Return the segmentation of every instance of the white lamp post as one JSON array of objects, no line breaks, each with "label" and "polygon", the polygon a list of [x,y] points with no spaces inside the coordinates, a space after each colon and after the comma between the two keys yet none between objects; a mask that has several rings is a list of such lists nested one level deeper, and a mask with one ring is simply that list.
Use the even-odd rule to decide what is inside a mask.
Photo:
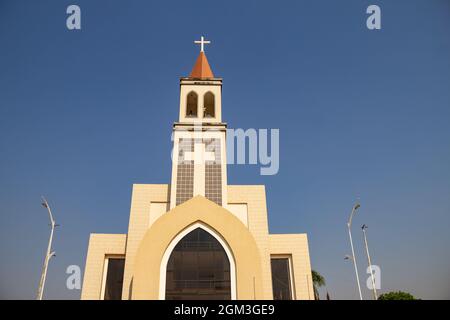
[{"label": "white lamp post", "polygon": [[352,221],[353,217],[360,205],[359,203],[356,203],[353,207],[350,215],[348,223],[347,223],[350,241],[351,248],[352,254],[351,260],[353,261],[355,272],[360,300],[363,300],[361,290],[358,272],[355,254],[353,244],[351,230]]},{"label": "white lamp post", "polygon": [[369,252],[367,238],[366,233],[367,225],[363,224],[362,229],[364,237],[365,246],[367,258],[368,260],[368,264],[370,271],[372,284],[373,290],[374,300],[377,300],[377,293],[375,283],[374,275],[373,273],[371,260]]},{"label": "white lamp post", "polygon": [[52,253],[51,249],[54,230],[57,225],[54,220],[52,214],[50,207],[47,201],[44,197],[42,197],[43,203],[42,201],[42,206],[46,208],[49,214],[51,230],[48,246],[45,258],[39,286],[37,296],[37,300],[42,300],[46,278],[48,266],[48,264],[51,258],[55,255],[55,254],[54,250]]}]

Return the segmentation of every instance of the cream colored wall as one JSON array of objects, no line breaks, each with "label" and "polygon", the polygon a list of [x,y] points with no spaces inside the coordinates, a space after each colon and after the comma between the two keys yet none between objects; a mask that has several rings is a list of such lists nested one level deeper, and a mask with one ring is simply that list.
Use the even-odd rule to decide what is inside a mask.
[{"label": "cream colored wall", "polygon": [[270,263],[269,240],[267,215],[265,185],[228,185],[228,203],[247,203],[248,225],[248,229],[254,237],[261,255],[260,256],[260,260],[262,272],[262,286],[264,299],[273,299]]},{"label": "cream colored wall", "polygon": [[271,255],[291,256],[293,268],[292,272],[294,280],[294,298],[298,300],[313,300],[314,298],[312,283],[311,269],[308,245],[307,234],[269,234],[269,250]]},{"label": "cream colored wall", "polygon": [[167,203],[168,208],[169,186],[165,184],[134,184],[132,194],[128,234],[128,238],[126,252],[126,257],[124,275],[124,282],[122,294],[122,299],[125,300],[129,299],[130,295],[130,288],[132,276],[134,269],[134,265],[135,255],[139,245],[145,233],[150,226],[150,223],[156,221],[156,217],[161,217],[161,206],[154,206],[155,212],[151,212],[152,202]]},{"label": "cream colored wall", "polygon": [[243,203],[247,204],[248,229],[253,235],[261,253],[261,263],[263,275],[263,282],[264,296],[268,299],[273,299],[270,259],[271,255],[290,255],[292,258],[294,281],[295,298],[301,300],[306,300],[313,299],[311,276],[311,270],[309,254],[308,243],[306,234],[279,234],[273,235],[268,233],[268,218],[266,204],[266,195],[264,185],[228,185],[228,199],[229,203]]},{"label": "cream colored wall", "polygon": [[[240,211],[233,213],[250,233],[259,252],[257,256],[260,262],[260,289],[258,295],[259,299],[273,299],[270,260],[271,255],[288,255],[292,256],[295,299],[313,299],[310,262],[307,238],[305,234],[286,234],[269,235],[268,228],[265,188],[263,185],[233,185],[228,187],[228,200],[229,204],[238,204],[233,211]],[[136,254],[148,229],[166,216],[164,207],[169,208],[169,185],[134,184],[133,186],[128,233],[128,240],[126,235],[109,235],[93,234],[90,239],[82,295],[82,299],[99,299],[101,289],[104,257],[108,254],[126,254],[122,299],[131,299],[132,285],[131,281],[135,273]],[[172,222],[170,231],[176,233],[175,224]],[[151,247],[162,247],[160,243],[152,243]],[[163,234],[169,230],[161,230],[157,232]],[[206,205],[212,209],[217,205]],[[205,211],[198,216],[205,217]],[[244,296],[251,298],[248,292]],[[239,246],[242,255],[243,249]],[[242,268],[238,263],[237,268]],[[245,211],[246,219],[243,217]],[[233,205],[229,209],[233,210]]]},{"label": "cream colored wall", "polygon": [[86,261],[81,298],[83,300],[96,300],[101,299],[101,293],[103,274],[103,269],[106,255],[125,255],[125,250],[127,235],[123,234],[91,234],[90,236]]},{"label": "cream colored wall", "polygon": [[150,205],[150,209],[149,226],[150,226],[165,213],[168,211],[168,206],[170,205],[166,202],[163,202],[151,201]]},{"label": "cream colored wall", "polygon": [[224,241],[232,252],[236,266],[237,299],[270,299],[270,296],[265,296],[262,286],[262,280],[261,265],[255,262],[260,260],[260,252],[253,236],[241,221],[227,210],[202,196],[196,196],[173,209],[156,221],[146,233],[137,251],[133,278],[132,299],[158,299],[160,286],[160,271],[161,261],[165,251],[176,235],[190,226],[197,223],[202,223],[217,234],[221,235]]},{"label": "cream colored wall", "polygon": [[226,208],[231,212],[239,219],[240,219],[243,224],[248,228],[248,208],[246,203],[228,203],[227,207]]}]

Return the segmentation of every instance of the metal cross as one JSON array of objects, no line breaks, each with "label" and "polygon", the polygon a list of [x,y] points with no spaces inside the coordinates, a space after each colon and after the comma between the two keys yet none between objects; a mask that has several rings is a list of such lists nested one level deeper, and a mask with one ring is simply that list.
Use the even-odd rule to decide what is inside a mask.
[{"label": "metal cross", "polygon": [[201,36],[201,40],[197,40],[193,42],[196,44],[200,44],[200,52],[204,52],[204,46],[205,44],[209,44],[212,42],[208,40],[205,40],[203,36]]}]

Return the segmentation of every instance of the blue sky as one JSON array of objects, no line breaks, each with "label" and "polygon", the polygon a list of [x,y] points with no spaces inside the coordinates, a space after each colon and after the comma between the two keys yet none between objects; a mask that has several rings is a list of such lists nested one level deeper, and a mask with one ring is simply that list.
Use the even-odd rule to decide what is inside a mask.
[{"label": "blue sky", "polygon": [[[0,0],[0,255],[0,298],[31,299],[35,297],[48,237],[47,216],[39,201],[42,194],[48,198],[59,224],[53,245],[58,256],[51,261],[46,290],[48,299],[78,299],[81,291],[65,289],[66,267],[75,264],[84,268],[89,232],[123,233],[127,231],[132,183],[168,183],[170,179],[171,124],[178,118],[179,77],[188,76],[199,50],[192,42],[202,34],[213,41],[206,49],[214,73],[223,78],[223,118],[231,128],[280,128],[280,172],[274,176],[260,176],[258,165],[229,165],[229,184],[266,184],[270,229],[272,233],[308,233],[313,268],[325,276],[331,297],[337,299],[357,299],[357,293],[352,266],[342,258],[350,251],[345,222],[357,196],[362,205],[354,221],[354,237],[362,284],[367,277],[360,225],[367,224],[372,259],[382,270],[382,291],[406,290],[423,299],[450,299],[450,257],[449,252],[450,198],[450,4],[447,0],[381,1],[124,1],[48,0],[36,1]],[[382,30],[372,32],[366,28],[366,7],[371,4],[380,5],[382,12]],[[69,31],[66,27],[66,7],[78,3],[82,12],[82,31]],[[370,292],[363,284],[363,295],[370,299]]]}]

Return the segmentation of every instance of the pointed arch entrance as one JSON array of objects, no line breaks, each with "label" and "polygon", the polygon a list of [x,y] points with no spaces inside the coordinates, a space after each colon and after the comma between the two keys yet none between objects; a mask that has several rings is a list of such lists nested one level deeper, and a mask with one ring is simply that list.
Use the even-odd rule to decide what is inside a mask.
[{"label": "pointed arch entrance", "polygon": [[160,299],[175,300],[195,300],[199,299],[220,300],[236,299],[236,272],[234,259],[228,246],[219,234],[204,224],[198,222],[188,227],[176,236],[165,251],[161,264],[160,273]]}]

